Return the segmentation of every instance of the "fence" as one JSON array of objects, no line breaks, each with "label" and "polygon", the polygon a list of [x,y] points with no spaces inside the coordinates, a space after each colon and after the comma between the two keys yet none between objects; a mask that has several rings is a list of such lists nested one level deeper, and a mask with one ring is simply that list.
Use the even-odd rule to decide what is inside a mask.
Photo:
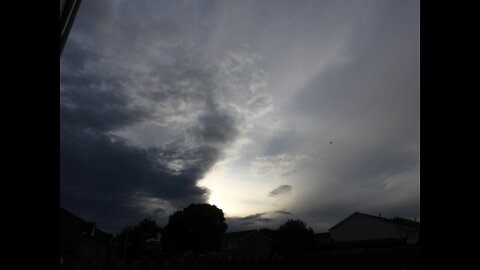
[{"label": "fence", "polygon": [[231,269],[235,270],[246,269],[252,270],[269,269],[281,270],[294,269],[305,269],[307,270],[320,269],[419,269],[419,245],[365,245],[361,246],[357,245],[353,246],[344,245],[333,248],[287,249],[274,251],[268,258],[264,259],[261,258],[255,259],[215,256],[205,257],[185,256],[179,256],[147,261],[116,261],[96,263],[88,262],[72,264],[66,263],[62,265],[61,269],[90,270],[90,269],[117,270],[211,270]]}]

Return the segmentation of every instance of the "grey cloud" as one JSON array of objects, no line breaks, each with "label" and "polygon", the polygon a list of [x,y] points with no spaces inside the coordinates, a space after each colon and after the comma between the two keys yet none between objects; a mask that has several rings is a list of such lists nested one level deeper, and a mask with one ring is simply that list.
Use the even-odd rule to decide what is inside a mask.
[{"label": "grey cloud", "polygon": [[288,211],[278,210],[279,211],[275,211],[275,213],[287,215],[292,215],[292,213]]},{"label": "grey cloud", "polygon": [[272,98],[266,95],[257,95],[259,96],[255,96],[252,100],[247,103],[247,110],[248,108],[250,114],[257,116],[261,115],[271,110],[272,104],[271,106],[272,100]]},{"label": "grey cloud", "polygon": [[[297,111],[306,117],[326,119],[350,132],[363,131],[368,129],[377,131],[378,136],[394,132],[401,136],[408,132],[417,130],[419,110],[419,45],[418,10],[411,6],[416,1],[406,1],[402,6],[390,1],[378,6],[379,10],[372,11],[370,19],[359,22],[343,51],[347,58],[344,62],[334,63],[329,66],[304,87],[293,103]],[[363,32],[368,25],[369,31]],[[408,134],[410,137],[417,134]]]},{"label": "grey cloud", "polygon": [[230,115],[225,113],[213,112],[214,113],[209,113],[202,116],[198,119],[198,125],[190,130],[197,140],[209,144],[220,144],[222,145],[232,141],[237,135],[239,131],[237,129],[235,123],[235,119]]},{"label": "grey cloud", "polygon": [[148,108],[137,106],[130,106],[129,99],[125,92],[120,84],[114,81],[108,83],[108,89],[102,89],[101,85],[106,82],[107,78],[104,78],[98,81],[89,80],[85,82],[77,81],[73,83],[77,86],[70,88],[70,84],[62,85],[69,90],[62,93],[60,111],[61,125],[68,126],[73,126],[85,128],[93,128],[102,131],[112,131],[149,118],[151,114]]},{"label": "grey cloud", "polygon": [[228,225],[228,231],[234,231],[252,229],[257,229],[260,227],[266,227],[264,226],[270,227],[277,223],[276,219],[272,217],[265,217],[270,215],[266,212],[262,212],[264,213],[259,213],[251,215],[245,217],[235,218],[227,218],[226,221]]},{"label": "grey cloud", "polygon": [[289,172],[296,170],[295,167],[306,157],[301,155],[291,155],[283,153],[279,155],[273,156],[264,156],[258,157],[252,162],[251,166],[251,170],[254,175],[258,176],[276,173],[282,176]]},{"label": "grey cloud", "polygon": [[[295,175],[298,183],[295,194],[301,194],[290,207],[295,214],[319,231],[325,230],[355,211],[375,214],[379,212],[387,216],[402,215],[408,218],[418,217],[420,197],[419,180],[419,96],[419,10],[417,1],[384,1],[366,6],[364,15],[354,15],[350,21],[356,21],[340,49],[338,61],[333,61],[311,76],[298,90],[283,114],[291,130],[298,130],[290,140],[272,139],[272,146],[267,149],[280,147],[284,149],[292,148],[311,157],[303,162]],[[282,133],[280,129],[275,138],[283,138]]]},{"label": "grey cloud", "polygon": [[[108,223],[103,223],[99,219],[99,226],[121,226],[117,219],[118,215],[126,217],[129,212],[132,217],[139,216],[139,209],[130,206],[131,199],[136,192],[145,193],[171,202],[177,207],[182,207],[191,202],[204,202],[208,193],[205,189],[196,186],[196,182],[214,161],[218,151],[213,149],[195,149],[182,151],[175,149],[168,149],[163,152],[157,150],[155,154],[145,149],[141,149],[131,146],[124,140],[96,132],[73,129],[64,129],[61,131],[60,154],[61,200],[65,207],[70,207],[74,210],[89,209],[95,214],[104,213],[110,218]],[[168,156],[161,155],[167,152],[181,159],[194,161],[178,173],[164,165],[168,162]]]},{"label": "grey cloud", "polygon": [[165,211],[166,213],[165,209],[161,208],[157,208],[153,213],[155,215],[157,214],[164,215]]},{"label": "grey cloud", "polygon": [[290,211],[279,210],[278,211],[264,212],[254,214],[243,217],[233,217],[227,218],[228,231],[235,231],[252,229],[267,228],[276,229],[282,224],[289,218],[293,215]]},{"label": "grey cloud", "polygon": [[[104,225],[109,227],[113,223],[117,223],[115,213],[131,213],[133,217],[138,215],[138,209],[127,206],[134,192],[142,192],[171,202],[178,207],[182,207],[191,202],[204,202],[208,195],[207,190],[196,186],[196,181],[202,178],[204,174],[216,161],[219,157],[221,150],[218,146],[200,145],[192,147],[186,147],[181,140],[161,146],[144,149],[135,147],[123,138],[103,132],[103,130],[92,129],[88,126],[90,115],[78,115],[61,106],[63,112],[67,112],[77,117],[83,121],[72,121],[73,117],[61,117],[60,147],[61,169],[61,201],[74,209],[80,208],[79,203],[84,204],[88,201],[92,207],[93,212],[108,211],[101,206],[110,208],[109,215],[112,221]],[[212,126],[202,126],[205,138],[217,131],[207,131],[218,126]],[[172,168],[172,162],[176,162],[181,166]],[[218,136],[213,140],[219,140]],[[77,194],[83,194],[83,198]]]},{"label": "grey cloud", "polygon": [[266,145],[265,150],[265,154],[273,156],[285,153],[293,152],[297,150],[296,147],[297,139],[299,136],[298,131],[289,127],[287,130],[283,130],[277,131],[269,141],[265,143]]},{"label": "grey cloud", "polygon": [[296,169],[293,170],[289,171],[281,174],[280,176],[281,178],[285,178],[291,176],[297,172],[299,171]]},{"label": "grey cloud", "polygon": [[[177,16],[187,16],[188,11],[171,1],[162,6],[156,1],[123,2],[106,1],[98,5],[88,3],[82,6],[61,62],[60,125],[60,201],[62,206],[112,232],[117,232],[125,226],[133,224],[146,216],[153,216],[163,223],[173,208],[181,208],[191,203],[206,202],[210,191],[197,185],[197,183],[221,156],[223,148],[237,136],[237,120],[234,114],[219,108],[216,85],[210,65],[204,62],[188,38],[197,38],[179,35],[178,31],[193,32],[188,29],[180,29]],[[177,123],[176,128],[181,131],[158,145],[143,147],[134,144],[127,138],[115,134],[134,125],[149,121],[162,124]],[[160,16],[146,16],[145,12],[158,12],[169,14],[157,20]],[[196,138],[191,142],[187,136]],[[200,11],[199,20],[203,20]]]},{"label": "grey cloud", "polygon": [[[278,129],[263,154],[278,153],[278,148],[287,153],[301,153],[311,157],[300,164],[292,183],[303,183],[296,186],[295,194],[300,194],[291,211],[310,224],[316,224],[314,228],[324,229],[355,211],[374,213],[380,212],[393,215],[397,212],[412,218],[419,215],[419,173],[414,172],[404,177],[405,172],[414,171],[419,168],[419,56],[419,10],[417,1],[384,1],[367,7],[358,15],[353,16],[347,22],[358,22],[351,25],[344,43],[337,52],[339,57],[318,71],[312,72],[312,76],[300,86],[282,113],[285,130]],[[385,180],[400,176],[409,179],[397,181],[398,185],[385,184]],[[341,25],[338,19],[329,22]]]},{"label": "grey cloud", "polygon": [[282,185],[280,186],[269,193],[269,196],[277,196],[283,194],[290,193],[292,190],[292,186],[288,185]]},{"label": "grey cloud", "polygon": [[[221,158],[223,150],[247,129],[257,150],[248,152],[251,157],[302,154],[310,157],[293,167],[277,172],[289,180],[301,198],[287,208],[316,229],[325,228],[354,211],[417,214],[419,197],[418,175],[414,170],[418,167],[419,101],[418,1],[390,1],[358,3],[319,1],[302,1],[301,5],[288,1],[128,1],[84,1],[61,60],[60,124],[61,178],[61,203],[80,215],[114,229],[143,218],[147,211],[163,221],[172,207],[183,207],[185,203],[205,201],[209,191],[196,186],[197,181]],[[260,213],[233,220],[233,228],[255,228],[263,224],[276,224],[289,214],[278,212]],[[291,191],[291,186],[281,186],[269,195],[274,197]],[[131,138],[155,137],[139,143]],[[263,119],[265,111],[272,111],[276,114]],[[291,99],[283,101],[284,94]]]},{"label": "grey cloud", "polygon": [[243,221],[248,221],[257,220],[261,218],[262,216],[266,214],[265,212],[263,213],[259,213],[251,215],[241,218],[238,218]]}]

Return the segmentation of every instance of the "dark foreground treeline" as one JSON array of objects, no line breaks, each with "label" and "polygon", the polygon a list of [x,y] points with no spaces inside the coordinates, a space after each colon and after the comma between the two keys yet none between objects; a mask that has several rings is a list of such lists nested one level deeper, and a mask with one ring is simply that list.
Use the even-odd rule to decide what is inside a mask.
[{"label": "dark foreground treeline", "polygon": [[419,246],[413,245],[399,247],[353,248],[345,249],[295,250],[282,250],[272,254],[267,258],[240,258],[221,256],[178,256],[167,258],[159,258],[155,260],[132,261],[100,262],[95,264],[91,262],[86,262],[74,264],[68,262],[62,265],[60,269],[73,269],[132,270],[194,270],[253,269],[251,270],[270,269],[282,270],[291,269],[339,269],[419,269]]}]

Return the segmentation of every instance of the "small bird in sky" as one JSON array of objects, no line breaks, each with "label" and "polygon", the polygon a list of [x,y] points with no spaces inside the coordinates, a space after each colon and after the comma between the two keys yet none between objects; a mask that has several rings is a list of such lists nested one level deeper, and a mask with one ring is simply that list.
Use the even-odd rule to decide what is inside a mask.
[{"label": "small bird in sky", "polygon": [[330,141],[330,145],[331,144],[334,142]]}]

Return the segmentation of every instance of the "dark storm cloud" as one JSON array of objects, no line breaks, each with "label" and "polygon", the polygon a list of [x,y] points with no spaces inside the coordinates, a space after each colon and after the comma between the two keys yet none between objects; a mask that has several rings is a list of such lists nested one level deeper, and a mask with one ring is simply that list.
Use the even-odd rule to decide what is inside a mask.
[{"label": "dark storm cloud", "polygon": [[235,138],[238,133],[238,131],[235,125],[235,119],[231,116],[225,113],[222,114],[217,112],[215,112],[204,115],[198,119],[198,125],[190,130],[197,140],[209,144],[224,144]]},{"label": "dark storm cloud", "polygon": [[[291,186],[261,190],[260,194],[275,202],[275,210],[263,203],[251,204],[251,216],[228,218],[229,230],[277,226],[293,213],[317,230],[327,229],[354,211],[372,214],[418,216],[419,203],[419,98],[418,1],[375,1],[355,2],[306,0],[300,5],[292,1],[233,1],[145,0],[129,1],[104,0],[100,1],[83,1],[61,59],[60,105],[61,205],[102,228],[117,231],[152,214],[162,225],[173,211],[189,203],[206,201],[209,191],[196,185],[226,153],[231,162],[218,165],[225,172],[235,167],[236,159],[255,165],[258,170],[254,178],[245,170],[233,170],[238,181],[256,189],[259,176],[265,176],[266,187],[274,188],[283,180],[297,188],[291,195]],[[230,190],[229,181],[212,181],[211,191]],[[239,195],[234,204],[252,200],[250,192],[235,190]],[[266,177],[270,172],[278,177]]]},{"label": "dark storm cloud", "polygon": [[282,185],[280,186],[269,193],[269,196],[279,196],[277,195],[283,194],[290,193],[292,189],[292,186],[288,185]]},{"label": "dark storm cloud", "polygon": [[233,118],[227,115],[208,113],[200,117],[198,123],[189,131],[205,142],[211,142],[216,144],[206,144],[201,142],[197,145],[186,147],[181,139],[163,146],[144,149],[133,146],[128,140],[108,133],[151,116],[148,110],[130,108],[127,96],[122,94],[122,89],[116,82],[109,84],[110,90],[103,90],[90,87],[93,83],[84,84],[78,83],[70,85],[63,95],[64,102],[61,102],[61,139],[60,143],[61,173],[61,199],[65,206],[75,210],[90,209],[95,217],[100,218],[106,214],[110,217],[109,223],[99,223],[105,226],[113,226],[112,222],[118,223],[117,214],[128,220],[128,212],[132,217],[140,217],[139,210],[130,206],[132,197],[137,192],[168,201],[178,208],[192,202],[202,202],[206,200],[207,191],[203,188],[197,187],[196,183],[218,159],[223,145],[233,139],[236,135]]},{"label": "dark storm cloud", "polygon": [[147,108],[129,104],[131,104],[125,88],[121,84],[122,78],[105,77],[94,73],[88,73],[86,74],[66,74],[63,78],[62,87],[66,91],[62,91],[60,100],[61,104],[60,109],[60,119],[63,126],[70,126],[78,128],[88,128],[95,129],[99,131],[112,131],[145,119],[151,115]]},{"label": "dark storm cloud", "polygon": [[[114,226],[118,214],[126,216],[128,212],[133,216],[139,216],[139,210],[131,206],[132,199],[136,193],[145,194],[151,197],[166,200],[177,207],[182,207],[191,202],[203,202],[208,192],[204,189],[196,186],[196,182],[213,163],[218,155],[218,150],[210,148],[184,149],[142,149],[131,146],[123,139],[90,130],[74,129],[61,129],[61,150],[60,154],[61,162],[61,200],[66,207],[71,207],[75,209],[89,209],[96,215],[103,213],[110,218],[108,224],[99,224],[105,226]],[[185,167],[178,171],[166,165],[174,158],[186,163]]]},{"label": "dark storm cloud", "polygon": [[[82,7],[61,61],[60,126],[60,200],[62,206],[88,220],[96,222],[99,227],[116,233],[127,225],[133,225],[146,216],[154,216],[159,221],[165,221],[172,210],[184,207],[191,203],[206,202],[209,191],[196,184],[221,156],[223,148],[237,136],[236,120],[234,115],[218,107],[212,70],[197,57],[195,50],[180,38],[175,16],[187,11],[170,14],[165,9],[182,9],[172,1],[161,7],[151,1],[128,2],[102,1],[98,6],[88,1]],[[148,147],[141,147],[114,133],[139,123],[149,121],[164,124],[179,120],[187,123],[183,132],[159,145]],[[158,21],[156,16],[143,16],[154,11],[168,14]],[[143,53],[149,46],[156,49]]]},{"label": "dark storm cloud", "polygon": [[258,229],[258,227],[270,226],[275,223],[276,219],[275,219],[271,217],[265,217],[269,215],[268,214],[267,212],[262,212],[264,213],[259,213],[243,217],[237,218],[227,218],[226,220],[228,227],[228,231],[233,231],[244,230],[252,228]]},{"label": "dark storm cloud", "polygon": [[263,212],[250,215],[243,217],[231,217],[226,219],[228,227],[228,231],[232,232],[235,231],[252,229],[267,228],[276,229],[282,224],[287,221],[288,217],[292,216],[292,212],[281,210],[276,211],[268,212]]},{"label": "dark storm cloud", "polygon": [[287,215],[292,215],[292,213],[288,211],[287,211],[277,210],[279,211],[275,211],[275,213]]},{"label": "dark storm cloud", "polygon": [[251,215],[238,219],[244,222],[252,222],[256,221],[271,220],[269,219],[265,219],[261,217],[267,213],[258,213],[256,214]]}]

